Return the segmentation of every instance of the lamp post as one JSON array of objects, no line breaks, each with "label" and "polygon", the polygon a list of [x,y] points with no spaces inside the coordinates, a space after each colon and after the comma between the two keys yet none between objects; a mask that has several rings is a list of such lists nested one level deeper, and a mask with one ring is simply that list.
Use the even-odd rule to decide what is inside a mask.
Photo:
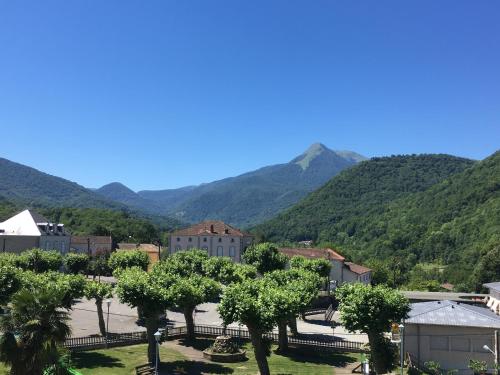
[{"label": "lamp post", "polygon": [[401,375],[404,375],[404,369],[403,371],[404,361],[404,328],[405,328],[403,324],[399,324],[399,328],[401,340],[400,347],[400,361],[401,371]]},{"label": "lamp post", "polygon": [[156,342],[156,356],[155,371],[155,375],[158,375],[158,368],[159,350],[159,344],[161,336],[161,334],[158,330],[154,335]]},{"label": "lamp post", "polygon": [[109,312],[110,306],[112,301],[110,299],[106,299],[105,302],[107,306],[107,315],[106,332],[106,347],[108,346],[108,342],[109,326]]}]

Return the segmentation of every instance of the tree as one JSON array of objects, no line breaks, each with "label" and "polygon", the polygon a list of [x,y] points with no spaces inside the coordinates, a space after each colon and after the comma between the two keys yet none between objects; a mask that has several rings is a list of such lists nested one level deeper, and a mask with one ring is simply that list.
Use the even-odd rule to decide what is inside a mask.
[{"label": "tree", "polygon": [[21,281],[19,277],[18,272],[15,267],[9,266],[0,266],[0,306],[6,305],[9,301],[12,295],[20,289],[21,285]]},{"label": "tree", "polygon": [[11,313],[1,321],[1,330],[3,334],[0,339],[0,360],[11,367],[10,375],[22,375],[26,374],[41,375],[45,367],[57,363],[59,356],[59,347],[70,334],[69,316],[62,303],[64,296],[61,291],[50,288],[46,284],[43,288],[31,290],[22,289],[14,295],[11,302]]},{"label": "tree", "polygon": [[130,251],[119,251],[112,253],[109,259],[108,263],[110,267],[113,271],[120,269],[124,269],[134,267],[138,267],[145,271],[148,269],[149,263],[149,257],[147,253],[139,250],[132,250]]},{"label": "tree", "polygon": [[475,287],[476,291],[481,291],[483,288],[482,284],[495,281],[500,279],[500,244],[490,249],[481,259],[475,268],[471,279],[475,282]]},{"label": "tree", "polygon": [[83,273],[87,271],[89,264],[90,259],[88,255],[86,254],[73,253],[69,253],[65,255],[63,262],[66,269],[69,273],[76,274]]},{"label": "tree", "polygon": [[20,268],[38,273],[41,273],[49,271],[58,271],[62,265],[62,257],[59,252],[55,251],[56,250],[47,251],[35,248],[35,249],[28,250],[21,253],[16,259],[16,266]]},{"label": "tree", "polygon": [[295,320],[299,313],[303,312],[317,295],[321,283],[321,279],[318,274],[301,269],[291,269],[289,270],[278,270],[268,273],[264,276],[264,280],[266,280],[269,293],[264,294],[263,299],[266,305],[273,310],[273,314],[277,320],[279,336],[279,351],[285,353],[288,349],[288,345],[287,324]]},{"label": "tree", "polygon": [[156,267],[149,273],[137,267],[133,267],[123,270],[119,275],[116,290],[118,296],[121,302],[136,308],[141,309],[143,317],[145,318],[148,341],[148,361],[153,363],[155,361],[156,345],[154,334],[159,328],[159,317],[171,303],[169,289],[174,280],[172,276],[163,272]]},{"label": "tree", "polygon": [[99,328],[102,336],[106,336],[106,327],[104,319],[102,305],[104,299],[112,297],[112,292],[113,288],[111,284],[106,283],[102,283],[94,281],[87,281],[84,291],[85,297],[90,300],[94,298],[97,309]]},{"label": "tree", "polygon": [[321,278],[325,278],[329,277],[331,268],[331,263],[326,259],[309,259],[302,256],[293,256],[290,260],[290,266],[293,270],[293,268],[302,269],[306,271],[312,272],[316,274]]},{"label": "tree", "polygon": [[255,278],[257,271],[253,266],[243,264],[235,263],[228,257],[211,257],[203,262],[202,267],[203,274],[220,282],[225,285],[235,282],[240,282],[247,278]]},{"label": "tree", "polygon": [[168,273],[175,274],[179,276],[189,276],[193,274],[204,275],[204,264],[210,259],[206,251],[197,249],[191,249],[193,250],[181,251],[176,252],[163,261],[161,262],[161,266],[165,268]]},{"label": "tree", "polygon": [[271,331],[277,320],[275,313],[275,309],[270,309],[266,303],[269,299],[265,294],[271,292],[268,288],[268,283],[261,278],[256,280],[245,280],[241,283],[230,284],[224,291],[221,302],[218,307],[218,311],[225,325],[235,322],[246,325],[249,332],[259,370],[261,375],[269,375],[270,373],[267,358],[266,348],[263,336],[265,332]]},{"label": "tree", "polygon": [[410,308],[408,299],[397,291],[384,286],[372,286],[359,283],[351,283],[343,285],[336,290],[336,296],[340,303],[339,310],[342,323],[351,332],[358,331],[365,332],[368,336],[370,345],[371,355],[375,370],[378,374],[385,373],[390,366],[385,349],[384,332],[388,332],[392,323],[397,323],[406,318]]},{"label": "tree", "polygon": [[221,291],[221,288],[219,283],[209,278],[196,274],[185,277],[174,277],[175,281],[171,285],[169,291],[172,303],[174,304],[182,310],[185,318],[187,329],[187,335],[189,340],[195,340],[195,335],[193,313],[198,304],[214,301],[219,295]]},{"label": "tree", "polygon": [[286,256],[280,253],[277,246],[272,243],[262,243],[258,244],[254,244],[247,249],[243,255],[243,258],[246,263],[254,266],[260,274],[273,271],[279,269],[284,269],[288,260]]}]

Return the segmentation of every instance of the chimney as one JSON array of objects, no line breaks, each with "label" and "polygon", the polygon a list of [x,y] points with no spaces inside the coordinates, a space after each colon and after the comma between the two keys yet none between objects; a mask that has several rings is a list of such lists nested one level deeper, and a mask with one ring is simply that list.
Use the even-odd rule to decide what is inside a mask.
[{"label": "chimney", "polygon": [[212,223],[210,226],[210,232],[213,233],[214,233],[214,226]]},{"label": "chimney", "polygon": [[228,228],[225,228],[224,231],[225,234],[228,234],[229,232]]}]

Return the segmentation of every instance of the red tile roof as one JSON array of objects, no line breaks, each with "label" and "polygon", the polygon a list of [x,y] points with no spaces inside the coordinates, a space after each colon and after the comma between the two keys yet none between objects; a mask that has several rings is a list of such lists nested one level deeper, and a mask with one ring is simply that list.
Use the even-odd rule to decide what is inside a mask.
[{"label": "red tile roof", "polygon": [[243,237],[246,236],[251,236],[253,235],[244,232],[225,223],[221,221],[207,221],[200,223],[196,224],[188,228],[176,231],[172,233],[172,236],[195,236],[202,235],[229,236]]},{"label": "red tile roof", "polygon": [[360,275],[372,271],[372,270],[366,267],[350,262],[345,262],[345,265],[353,272]]},{"label": "red tile roof", "polygon": [[112,240],[110,236],[71,236],[71,244],[87,244],[88,239],[90,239],[90,243],[93,244],[107,244],[112,245]]},{"label": "red tile roof", "polygon": [[318,259],[318,258],[339,260],[344,262],[345,258],[333,250],[329,248],[282,248],[278,250],[289,257],[297,256],[301,256],[312,259]]}]

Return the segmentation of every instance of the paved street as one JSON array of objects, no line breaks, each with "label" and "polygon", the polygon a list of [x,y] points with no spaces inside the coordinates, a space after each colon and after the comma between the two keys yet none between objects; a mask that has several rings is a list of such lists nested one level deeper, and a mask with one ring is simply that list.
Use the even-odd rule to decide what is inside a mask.
[{"label": "paved street", "polygon": [[[84,299],[75,305],[73,311],[71,312],[73,336],[86,336],[100,333],[99,332],[95,302]],[[109,332],[131,332],[144,330],[146,328],[136,325],[137,311],[119,302],[117,298],[113,298],[110,308],[109,321]],[[298,331],[302,333],[332,335],[332,328],[322,320],[322,315],[308,317],[307,321],[298,320]],[[198,306],[195,316],[195,324],[210,325],[217,325],[222,326],[222,322],[216,310],[216,304],[212,303],[206,303]],[[335,328],[335,337],[350,341],[367,342],[367,335],[357,334],[350,334],[342,327]],[[184,317],[182,313],[169,311],[167,314],[168,321],[175,326],[185,325]],[[103,305],[105,321],[107,316],[107,308],[106,305]],[[334,320],[338,321],[338,312],[334,316]],[[230,327],[238,327],[238,324],[231,324]]]}]

